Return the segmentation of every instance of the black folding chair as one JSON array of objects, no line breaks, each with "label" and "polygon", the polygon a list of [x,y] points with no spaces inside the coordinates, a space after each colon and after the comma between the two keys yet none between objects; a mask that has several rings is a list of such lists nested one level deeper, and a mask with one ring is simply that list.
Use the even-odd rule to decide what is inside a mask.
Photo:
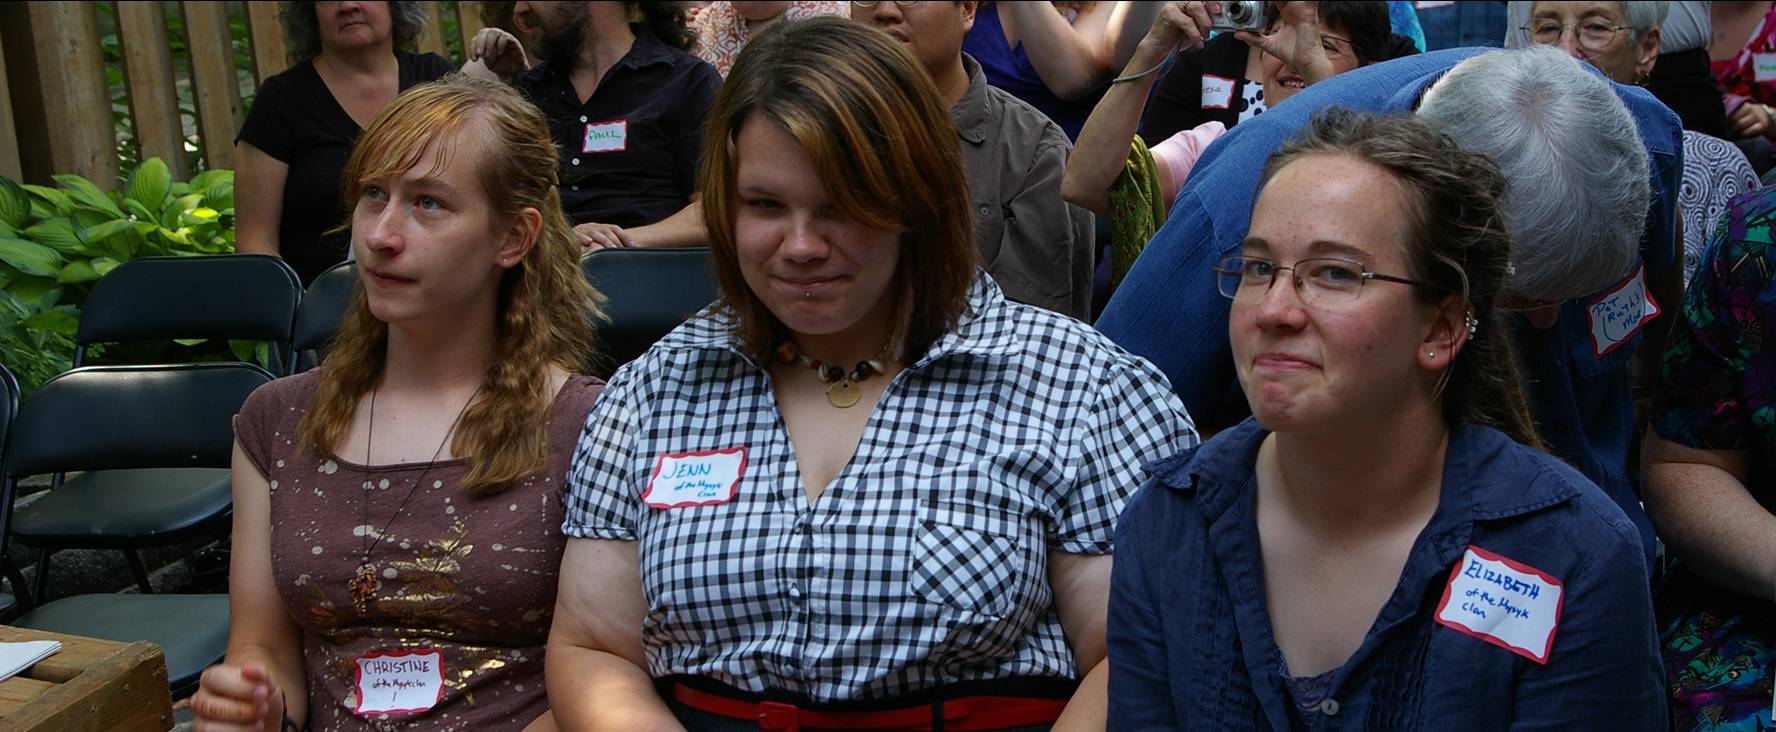
[{"label": "black folding chair", "polygon": [[[85,304],[76,336],[75,367],[83,366],[89,345],[103,343],[198,338],[257,340],[270,343],[277,371],[288,373],[295,357],[290,342],[301,291],[296,273],[281,259],[266,255],[231,255],[148,257],[124,262],[96,283]],[[147,569],[137,550],[160,536],[182,536],[197,527],[213,527],[228,515],[231,495],[226,459],[216,466],[155,466],[110,470],[101,465],[85,466],[86,474],[65,480],[61,471],[53,472],[50,492],[17,512],[12,532],[19,543],[42,549],[34,591],[39,596],[46,594],[52,552],[62,548],[122,548],[142,593],[153,592]],[[93,513],[94,497],[115,495],[154,496],[152,502],[128,521]],[[106,404],[93,404],[102,415]]]},{"label": "black folding chair", "polygon": [[655,342],[716,299],[718,291],[709,262],[709,253],[707,248],[641,249],[595,249],[581,259],[582,272],[586,279],[607,298],[604,308],[607,320],[597,326],[599,344],[613,366],[628,362],[646,352]]},{"label": "black folding chair", "polygon": [[330,346],[356,291],[358,280],[354,262],[348,261],[334,266],[320,274],[308,287],[296,313],[293,344],[296,353],[295,372],[306,371],[319,363]]},{"label": "black folding chair", "polygon": [[[210,480],[192,481],[190,490],[172,493],[93,481],[70,481],[0,524],[14,539],[27,546],[80,545],[131,549],[173,541],[226,521],[231,503],[227,473],[233,445],[232,419],[248,395],[273,377],[258,366],[240,363],[81,367],[51,378],[19,406],[0,465],[0,510],[11,508],[21,478],[74,471],[201,470],[221,472],[220,494]],[[0,562],[28,612],[11,622],[23,627],[120,640],[151,640],[165,649],[171,684],[177,689],[193,683],[203,668],[222,657],[227,639],[227,595],[85,595],[40,604],[43,594],[25,592],[15,563],[0,554]],[[145,585],[147,571],[132,551],[132,568]]]}]

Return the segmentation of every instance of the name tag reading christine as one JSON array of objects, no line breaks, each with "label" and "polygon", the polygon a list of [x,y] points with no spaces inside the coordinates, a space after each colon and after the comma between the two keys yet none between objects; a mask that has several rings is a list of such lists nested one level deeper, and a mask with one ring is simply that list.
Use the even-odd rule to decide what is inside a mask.
[{"label": "name tag reading christine", "polygon": [[1471,545],[1452,571],[1436,615],[1438,623],[1545,665],[1557,629],[1564,587],[1557,579],[1539,570]]},{"label": "name tag reading christine", "polygon": [[354,713],[360,715],[416,713],[427,711],[437,704],[443,692],[444,671],[440,652],[434,650],[369,653],[355,659],[357,702]]},{"label": "name tag reading christine", "polygon": [[585,126],[582,148],[583,153],[613,152],[626,150],[627,119],[611,121],[590,123]]},{"label": "name tag reading christine", "polygon": [[736,447],[720,450],[661,454],[642,498],[645,504],[655,508],[668,509],[726,503],[735,497],[746,463],[746,447]]},{"label": "name tag reading christine", "polygon": [[1645,268],[1643,264],[1636,272],[1611,291],[1590,304],[1586,309],[1595,355],[1601,357],[1622,346],[1649,321],[1662,311],[1648,292],[1645,282]]},{"label": "name tag reading christine", "polygon": [[1234,80],[1205,73],[1201,78],[1201,108],[1208,109],[1225,109],[1229,108],[1234,89]]}]

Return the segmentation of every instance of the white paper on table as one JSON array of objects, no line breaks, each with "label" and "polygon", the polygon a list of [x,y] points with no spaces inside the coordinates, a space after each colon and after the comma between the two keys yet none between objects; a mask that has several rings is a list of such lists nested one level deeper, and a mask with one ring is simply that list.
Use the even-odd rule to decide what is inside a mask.
[{"label": "white paper on table", "polygon": [[40,661],[61,650],[61,642],[52,640],[22,642],[0,642],[0,680],[5,680],[29,668]]}]

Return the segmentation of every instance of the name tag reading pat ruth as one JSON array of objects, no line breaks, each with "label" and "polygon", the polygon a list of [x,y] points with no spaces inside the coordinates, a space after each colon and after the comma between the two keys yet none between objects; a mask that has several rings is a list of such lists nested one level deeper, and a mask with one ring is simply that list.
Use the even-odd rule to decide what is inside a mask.
[{"label": "name tag reading pat ruth", "polygon": [[611,121],[590,123],[585,126],[581,153],[617,152],[626,150],[627,119]]},{"label": "name tag reading pat ruth", "polygon": [[436,650],[367,653],[355,659],[357,702],[354,713],[359,715],[417,713],[429,710],[442,698],[444,674],[441,653]]},{"label": "name tag reading pat ruth", "polygon": [[645,504],[655,508],[670,509],[726,503],[734,498],[746,465],[746,447],[736,447],[719,450],[660,454],[642,498]]},{"label": "name tag reading pat ruth", "polygon": [[1560,617],[1564,587],[1560,581],[1542,571],[1471,545],[1453,569],[1436,614],[1436,622],[1546,666]]}]

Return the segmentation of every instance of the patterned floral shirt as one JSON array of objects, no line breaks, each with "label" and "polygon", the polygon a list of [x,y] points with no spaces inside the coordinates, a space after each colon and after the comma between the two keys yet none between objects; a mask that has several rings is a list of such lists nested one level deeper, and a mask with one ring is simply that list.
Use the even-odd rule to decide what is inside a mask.
[{"label": "patterned floral shirt", "polygon": [[[737,13],[730,1],[718,0],[699,11],[692,26],[698,38],[692,51],[700,58],[714,66],[725,78],[751,34],[746,20]],[[847,12],[848,3],[823,0],[796,0],[783,14],[782,21],[823,15],[844,16]]]}]

